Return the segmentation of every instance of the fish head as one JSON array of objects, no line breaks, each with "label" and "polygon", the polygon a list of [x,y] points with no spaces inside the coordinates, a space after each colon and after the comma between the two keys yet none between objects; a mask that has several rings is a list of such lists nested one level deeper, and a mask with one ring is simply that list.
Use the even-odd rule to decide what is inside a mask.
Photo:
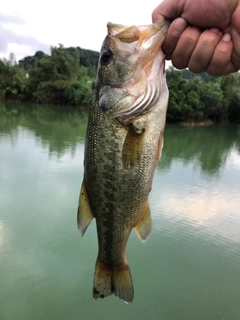
[{"label": "fish head", "polygon": [[167,89],[165,79],[165,56],[161,49],[168,28],[169,22],[165,21],[164,23],[141,26],[129,26],[107,23],[108,32],[101,49],[98,67],[97,85],[98,99],[99,106],[110,118],[118,118],[120,122],[126,124],[130,123],[139,116],[155,108],[163,91]]}]

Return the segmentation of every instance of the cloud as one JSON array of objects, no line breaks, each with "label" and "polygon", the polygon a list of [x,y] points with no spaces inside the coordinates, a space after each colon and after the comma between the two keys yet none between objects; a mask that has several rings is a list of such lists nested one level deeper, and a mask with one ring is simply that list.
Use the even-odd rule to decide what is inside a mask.
[{"label": "cloud", "polygon": [[11,30],[10,26],[13,24],[15,26],[15,30],[18,25],[23,25],[26,23],[21,19],[14,16],[0,14],[0,55],[5,57],[9,55],[13,51],[15,50],[14,54],[16,55],[17,59],[21,59],[25,56],[34,54],[36,51],[40,50],[48,54],[50,50],[50,46],[41,42],[35,38],[30,36],[22,35],[18,34]]},{"label": "cloud", "polygon": [[1,13],[0,14],[0,24],[8,24],[10,23],[23,25],[24,24],[24,20],[18,17],[10,15],[5,15]]}]

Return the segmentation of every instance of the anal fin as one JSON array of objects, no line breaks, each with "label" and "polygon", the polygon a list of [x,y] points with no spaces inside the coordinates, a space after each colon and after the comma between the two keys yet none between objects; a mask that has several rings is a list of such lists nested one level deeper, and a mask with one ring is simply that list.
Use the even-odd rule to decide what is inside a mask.
[{"label": "anal fin", "polygon": [[77,222],[79,230],[82,236],[83,236],[90,223],[94,217],[89,203],[89,200],[85,184],[85,180],[83,180],[80,192],[78,209],[77,218]]},{"label": "anal fin", "polygon": [[151,232],[152,228],[152,223],[151,214],[148,202],[147,200],[146,203],[144,207],[144,209],[140,218],[138,222],[135,226],[134,228],[137,234],[141,241],[145,242],[149,236]]}]

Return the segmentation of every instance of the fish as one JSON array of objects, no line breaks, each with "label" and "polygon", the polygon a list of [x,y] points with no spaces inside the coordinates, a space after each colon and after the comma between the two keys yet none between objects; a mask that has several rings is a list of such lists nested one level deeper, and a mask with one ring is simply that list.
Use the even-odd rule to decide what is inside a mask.
[{"label": "fish", "polygon": [[132,302],[134,297],[134,288],[130,268],[126,259],[126,247],[130,233],[134,228],[141,241],[145,242],[151,233],[152,223],[148,197],[151,190],[154,173],[162,152],[164,131],[168,101],[168,89],[166,81],[165,62],[165,56],[161,47],[168,29],[169,21],[162,22],[164,23],[138,26],[134,25],[127,26],[108,22],[107,27],[107,34],[103,42],[100,53],[92,102],[89,112],[85,142],[84,161],[84,174],[79,199],[77,218],[78,229],[83,236],[91,221],[95,218],[98,241],[98,255],[96,260],[92,294],[94,299],[107,297],[113,294],[120,299],[128,303]]}]

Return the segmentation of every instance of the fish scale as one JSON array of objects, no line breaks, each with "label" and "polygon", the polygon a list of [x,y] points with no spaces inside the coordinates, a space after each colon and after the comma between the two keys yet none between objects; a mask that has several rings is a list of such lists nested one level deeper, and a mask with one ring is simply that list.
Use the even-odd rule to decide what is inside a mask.
[{"label": "fish scale", "polygon": [[[151,219],[148,198],[156,165],[161,153],[163,132],[165,123],[168,95],[164,71],[164,56],[160,48],[167,29],[166,24],[136,27],[108,24],[108,33],[101,50],[93,102],[89,110],[89,115],[85,146],[84,177],[80,193],[78,213],[78,227],[83,235],[92,219],[96,219],[98,239],[98,255],[96,263],[93,287],[93,298],[102,298],[114,294],[126,302],[132,302],[134,293],[131,273],[125,257],[126,245],[133,227],[142,241],[146,240],[151,231]],[[139,38],[139,41],[148,41],[147,54],[143,50],[137,51],[141,46],[135,43],[141,32],[145,34]],[[143,101],[144,105],[139,105],[139,96],[143,95],[142,88],[146,90]],[[133,81],[144,81],[139,85],[133,85]],[[142,73],[137,71],[141,62]],[[112,78],[113,88],[109,86]],[[140,106],[142,114],[138,114]],[[114,29],[114,35],[110,35]],[[155,73],[159,75],[154,78]],[[152,53],[148,54],[151,48]],[[128,54],[133,50],[132,55]],[[129,106],[130,101],[134,102]]]}]

